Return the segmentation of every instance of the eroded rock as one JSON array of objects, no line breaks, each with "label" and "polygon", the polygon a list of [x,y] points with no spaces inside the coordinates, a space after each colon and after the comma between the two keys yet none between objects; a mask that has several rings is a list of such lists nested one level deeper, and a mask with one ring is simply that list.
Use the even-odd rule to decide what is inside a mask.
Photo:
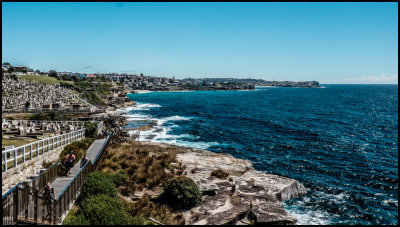
[{"label": "eroded rock", "polygon": [[[235,158],[228,154],[218,154],[207,151],[194,149],[186,149],[185,152],[177,154],[177,158],[186,168],[186,175],[194,180],[203,193],[203,200],[201,205],[190,210],[184,213],[186,224],[203,225],[242,224],[295,224],[297,220],[285,211],[282,204],[283,201],[304,195],[306,191],[303,185],[295,180],[285,177],[269,174],[259,171],[254,170],[250,161]],[[227,179],[221,179],[210,176],[212,171],[218,169],[220,169],[230,174]]]},{"label": "eroded rock", "polygon": [[[182,163],[185,169],[182,173],[195,181],[203,194],[202,204],[187,211],[182,211],[182,214],[185,219],[185,224],[196,225],[212,225],[235,224],[239,225],[252,224],[294,224],[298,221],[285,211],[282,204],[283,201],[304,195],[306,191],[303,185],[297,181],[286,177],[269,174],[259,171],[254,170],[250,161],[236,158],[228,154],[220,154],[207,151],[183,147],[177,147],[182,153],[177,153],[177,160]],[[229,174],[226,179],[221,179],[211,175],[212,171],[219,169]],[[171,145],[147,142],[149,143],[165,147],[171,147]],[[155,197],[159,193],[155,193]]]}]

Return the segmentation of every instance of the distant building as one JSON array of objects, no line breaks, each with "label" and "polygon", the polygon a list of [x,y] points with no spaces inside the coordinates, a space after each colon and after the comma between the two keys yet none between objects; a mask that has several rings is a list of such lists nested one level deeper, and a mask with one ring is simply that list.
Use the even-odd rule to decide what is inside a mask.
[{"label": "distant building", "polygon": [[68,75],[66,76],[71,77],[73,76],[73,73],[71,72],[57,72],[57,75],[60,77],[64,75]]},{"label": "distant building", "polygon": [[92,74],[89,74],[88,73],[87,78],[96,78],[96,75]]},{"label": "distant building", "polygon": [[2,71],[9,71],[12,66],[10,65],[12,64],[10,64],[6,62],[7,63],[3,63],[2,66]]},{"label": "distant building", "polygon": [[77,74],[78,78],[83,79],[87,77],[89,75],[85,73],[77,73],[76,76]]},{"label": "distant building", "polygon": [[14,72],[16,72],[27,73],[29,68],[28,66],[14,66]]}]

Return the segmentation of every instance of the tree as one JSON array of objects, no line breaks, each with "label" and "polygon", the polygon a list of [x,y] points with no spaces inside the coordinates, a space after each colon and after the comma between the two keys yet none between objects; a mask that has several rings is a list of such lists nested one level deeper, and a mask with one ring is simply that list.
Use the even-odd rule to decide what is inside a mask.
[{"label": "tree", "polygon": [[86,127],[85,134],[86,137],[95,138],[97,131],[97,124],[93,122],[89,121],[87,121],[85,127]]},{"label": "tree", "polygon": [[54,70],[50,70],[49,75],[50,77],[54,77],[57,78],[57,76],[58,76],[56,71]]},{"label": "tree", "polygon": [[66,74],[64,74],[60,77],[64,80],[70,80],[70,77]]},{"label": "tree", "polygon": [[74,82],[75,80],[75,82],[79,80],[79,77],[75,75],[74,74],[71,78]]}]

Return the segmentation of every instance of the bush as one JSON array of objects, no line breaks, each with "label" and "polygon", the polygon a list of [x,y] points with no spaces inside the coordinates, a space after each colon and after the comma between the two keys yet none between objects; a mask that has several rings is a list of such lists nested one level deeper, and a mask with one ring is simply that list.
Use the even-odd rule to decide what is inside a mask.
[{"label": "bush", "polygon": [[93,122],[88,121],[85,126],[86,128],[85,132],[85,136],[91,138],[95,138],[97,131],[97,124]]},{"label": "bush", "polygon": [[105,194],[113,198],[117,196],[117,191],[114,183],[113,178],[110,174],[99,172],[94,172],[89,174],[84,184],[83,184],[80,196],[82,200],[84,200],[89,197],[95,195],[101,194]]},{"label": "bush", "polygon": [[112,175],[114,184],[115,184],[117,188],[118,187],[122,185],[127,183],[127,177],[124,173],[120,172]]},{"label": "bush", "polygon": [[55,161],[49,161],[51,162],[43,161],[42,165],[44,169],[45,167],[46,169],[50,167]]},{"label": "bush", "polygon": [[174,208],[183,209],[187,209],[201,204],[202,197],[200,191],[198,187],[192,179],[182,176],[177,178],[176,178],[169,181],[163,185],[164,191],[162,197],[167,204]]},{"label": "bush", "polygon": [[124,207],[122,203],[118,197],[111,197],[106,194],[101,194],[97,195],[94,195],[90,197],[85,199],[82,203],[82,212],[84,216],[91,225],[123,225],[129,224],[130,221],[128,216],[124,209]]},{"label": "bush", "polygon": [[224,171],[220,169],[216,169],[218,170],[213,170],[211,174],[211,176],[214,176],[221,179],[225,179],[227,178],[229,174]]},{"label": "bush", "polygon": [[59,159],[59,161],[65,169],[65,167],[64,162],[65,164],[66,156],[71,152],[69,151],[73,151],[73,152],[76,158],[73,164],[74,165],[82,158],[85,151],[80,148],[82,147],[77,146],[73,141],[73,143],[66,145],[63,150],[60,154]]},{"label": "bush", "polygon": [[61,121],[72,120],[74,119],[67,114],[67,113],[60,111],[56,111],[58,112],[42,113],[44,112],[36,113],[32,114],[29,118],[29,120],[50,120]]},{"label": "bush", "polygon": [[71,151],[73,151],[76,158],[76,159],[74,162],[75,165],[83,156],[83,155],[93,142],[95,140],[91,138],[85,138],[78,141],[75,141],[70,144],[66,145],[63,150],[60,154],[58,159],[61,164],[62,164],[63,168],[65,168],[65,165],[64,165],[66,157],[70,152]]},{"label": "bush", "polygon": [[88,219],[87,220],[83,214],[80,214],[76,216],[71,216],[71,217],[67,219],[66,217],[65,221],[61,224],[64,225],[90,225],[90,223]]},{"label": "bush", "polygon": [[154,222],[150,221],[148,217],[154,218],[160,222],[167,225],[184,225],[185,221],[181,213],[177,213],[179,214],[174,213],[165,205],[157,203],[152,202],[148,194],[144,194],[139,200],[134,203],[132,202],[124,202],[125,208],[128,214],[132,216],[134,221],[132,224],[137,225],[141,225],[154,224]]}]

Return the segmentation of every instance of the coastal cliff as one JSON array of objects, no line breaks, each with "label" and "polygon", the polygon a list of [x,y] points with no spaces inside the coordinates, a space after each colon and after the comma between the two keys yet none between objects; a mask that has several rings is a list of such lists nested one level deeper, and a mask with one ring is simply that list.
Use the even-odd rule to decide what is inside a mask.
[{"label": "coastal cliff", "polygon": [[[183,147],[179,147],[181,152],[177,154],[176,159],[182,164],[185,169],[182,174],[192,179],[199,187],[203,195],[203,199],[201,205],[183,212],[186,224],[216,225],[231,224],[294,224],[298,221],[285,211],[282,204],[283,201],[301,196],[306,193],[305,187],[297,181],[289,178],[265,173],[254,169],[250,161],[236,158],[228,154],[220,154],[198,149]],[[144,144],[150,144],[165,147],[171,147],[171,145],[151,142],[141,142]],[[212,176],[215,170],[225,173],[225,177]]]}]

